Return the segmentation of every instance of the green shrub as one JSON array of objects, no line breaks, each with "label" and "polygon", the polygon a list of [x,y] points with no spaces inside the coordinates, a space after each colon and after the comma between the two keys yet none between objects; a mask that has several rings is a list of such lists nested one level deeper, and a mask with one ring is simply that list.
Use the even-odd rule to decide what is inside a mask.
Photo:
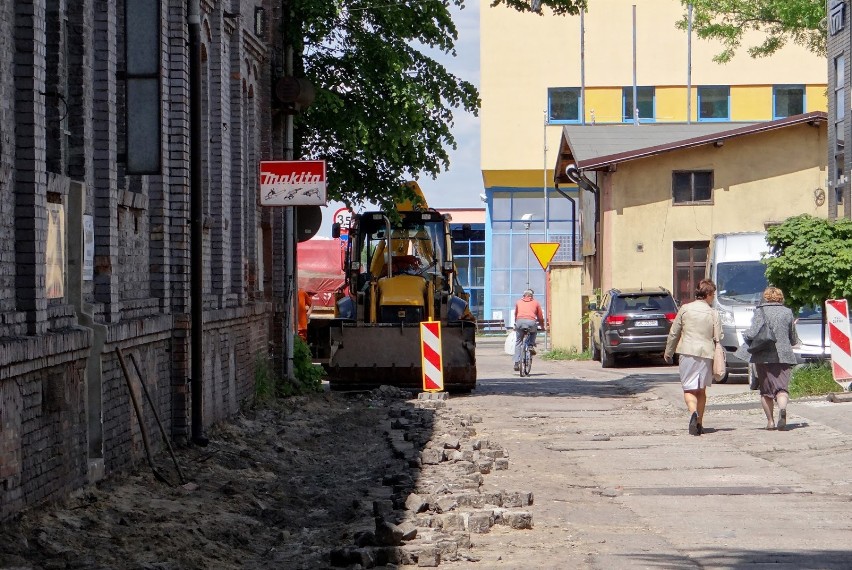
[{"label": "green shrub", "polygon": [[322,378],[324,374],[324,370],[321,366],[313,364],[309,347],[301,337],[295,334],[294,341],[294,374],[297,380],[303,387],[302,393],[322,391]]},{"label": "green shrub", "polygon": [[269,401],[275,396],[276,376],[268,355],[259,351],[255,356],[254,379],[254,387],[255,403],[261,404]]},{"label": "green shrub", "polygon": [[826,363],[821,364],[808,364],[794,369],[789,389],[790,397],[795,398],[809,396],[824,395],[829,393],[842,391],[841,387],[834,381],[830,366]]},{"label": "green shrub", "polygon": [[323,392],[322,381],[324,373],[323,368],[312,363],[309,346],[296,334],[294,340],[294,381],[282,377],[277,373],[273,364],[275,355],[260,353],[256,354],[254,375],[255,385],[255,404],[262,404],[276,397],[287,397],[315,392]]},{"label": "green shrub", "polygon": [[591,354],[589,350],[579,351],[575,348],[568,350],[560,348],[555,348],[545,353],[540,357],[545,360],[571,360],[575,361],[580,360],[591,360]]}]

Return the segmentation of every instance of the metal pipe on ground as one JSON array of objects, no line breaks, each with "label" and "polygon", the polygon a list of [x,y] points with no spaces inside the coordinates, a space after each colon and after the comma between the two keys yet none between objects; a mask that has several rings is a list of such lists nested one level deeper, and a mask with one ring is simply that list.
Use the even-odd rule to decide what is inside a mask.
[{"label": "metal pipe on ground", "polygon": [[116,352],[130,396],[139,424],[148,463],[156,479],[170,486],[174,486],[162,475],[161,475],[154,465],[143,415],[139,403],[133,390],[126,364],[120,348],[116,346]]},{"label": "metal pipe on ground", "polygon": [[141,372],[134,354],[130,353],[129,357],[133,365],[147,400],[152,410],[160,431],[169,453],[175,465],[179,478],[181,484],[185,484],[186,480],[178,463],[168,436],[160,419],[154,402],[151,397],[146,385],[145,379]]}]

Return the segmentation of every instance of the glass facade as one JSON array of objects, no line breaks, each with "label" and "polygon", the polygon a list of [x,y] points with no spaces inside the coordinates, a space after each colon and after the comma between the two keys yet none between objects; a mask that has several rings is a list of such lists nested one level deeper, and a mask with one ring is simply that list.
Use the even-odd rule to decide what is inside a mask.
[{"label": "glass facade", "polygon": [[467,238],[458,237],[458,231],[462,231],[462,224],[451,224],[451,228],[455,233],[453,257],[455,263],[458,279],[463,288],[470,294],[469,306],[471,311],[478,320],[484,318],[485,268],[485,224],[469,224],[471,228]]},{"label": "glass facade", "polygon": [[[487,294],[484,319],[504,319],[507,324],[513,323],[514,305],[527,287],[536,291],[536,298],[543,303],[545,299],[545,273],[529,247],[529,243],[544,242],[560,242],[560,247],[553,261],[565,261],[580,258],[575,248],[578,241],[577,228],[574,222],[576,216],[570,201],[554,190],[548,189],[548,218],[547,239],[545,239],[545,203],[543,189],[531,190],[495,191],[490,195],[490,232],[489,273],[486,285]],[[568,189],[567,193],[576,199],[576,189]]]}]

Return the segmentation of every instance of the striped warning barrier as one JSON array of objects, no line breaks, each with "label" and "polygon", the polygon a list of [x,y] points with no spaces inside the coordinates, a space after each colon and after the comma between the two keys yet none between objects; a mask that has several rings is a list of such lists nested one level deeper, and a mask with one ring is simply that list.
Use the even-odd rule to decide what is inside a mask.
[{"label": "striped warning barrier", "polygon": [[850,325],[847,299],[826,300],[826,313],[831,347],[832,369],[834,380],[842,385],[844,381],[852,380],[852,348],[850,348]]},{"label": "striped warning barrier", "polygon": [[429,392],[444,391],[443,369],[441,339],[441,329],[440,322],[434,321],[420,322],[423,387],[423,390]]}]

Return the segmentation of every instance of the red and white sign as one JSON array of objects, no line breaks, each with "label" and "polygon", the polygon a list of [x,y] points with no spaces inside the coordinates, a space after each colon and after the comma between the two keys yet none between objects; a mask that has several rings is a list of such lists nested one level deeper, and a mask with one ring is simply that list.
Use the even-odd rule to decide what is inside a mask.
[{"label": "red and white sign", "polygon": [[260,197],[262,206],[326,205],[326,161],[260,161]]},{"label": "red and white sign", "polygon": [[444,391],[441,339],[441,329],[440,322],[436,321],[420,322],[422,366],[423,390],[429,392]]},{"label": "red and white sign", "polygon": [[332,223],[340,224],[340,235],[348,235],[348,233],[353,213],[350,209],[343,207],[336,210],[333,215]]},{"label": "red and white sign", "polygon": [[832,369],[834,380],[842,385],[844,380],[847,384],[852,378],[852,348],[850,348],[850,339],[851,337],[848,304],[846,299],[826,300],[826,313],[831,347]]}]

